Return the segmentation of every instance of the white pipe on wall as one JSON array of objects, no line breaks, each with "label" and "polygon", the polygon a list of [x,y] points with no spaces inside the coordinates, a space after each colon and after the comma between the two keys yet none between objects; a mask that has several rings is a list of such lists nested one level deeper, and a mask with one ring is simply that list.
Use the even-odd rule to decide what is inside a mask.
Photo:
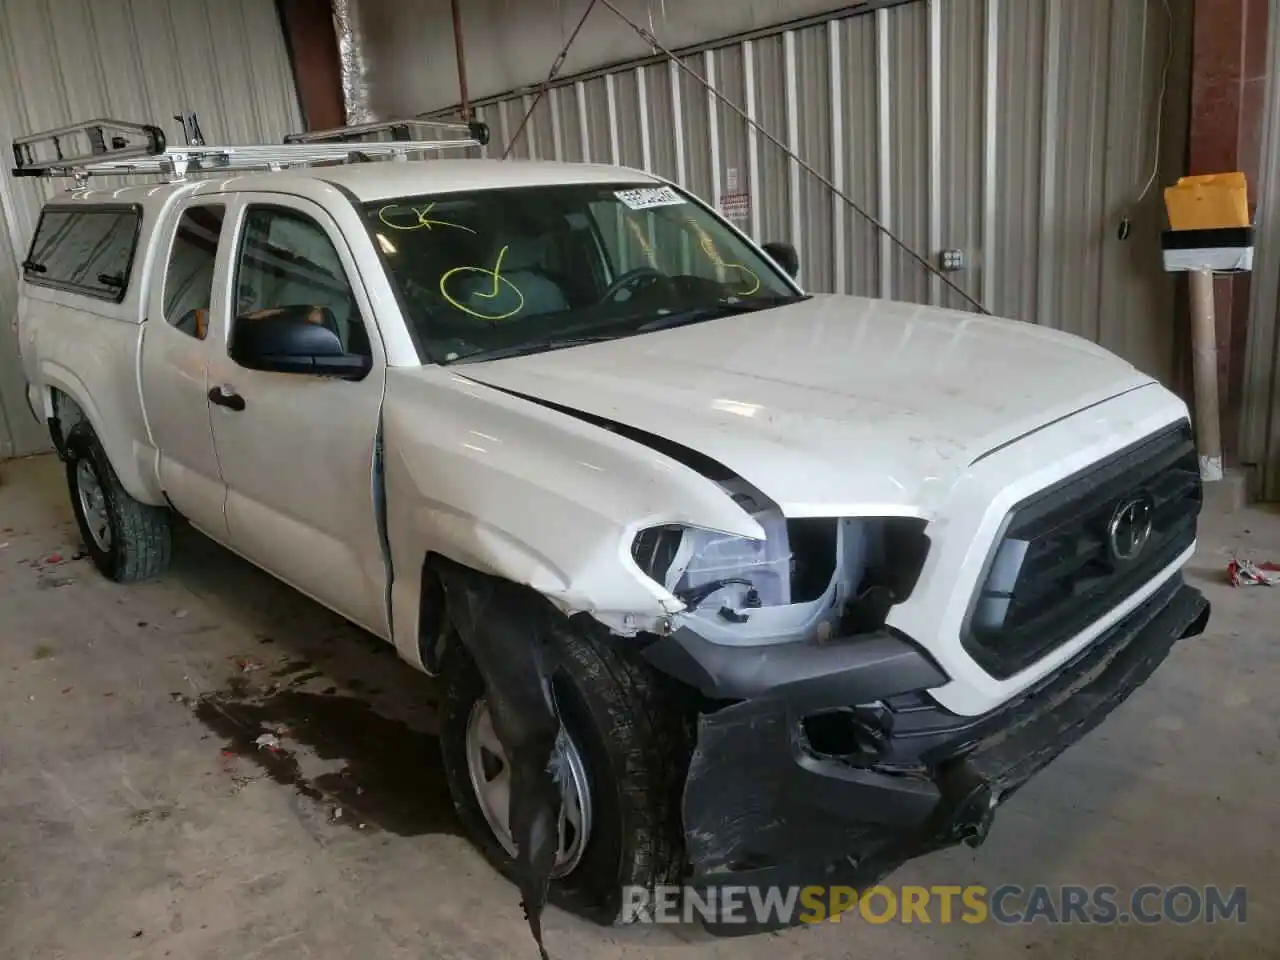
[{"label": "white pipe on wall", "polygon": [[1207,271],[1193,271],[1188,274],[1191,305],[1194,397],[1194,417],[1201,475],[1203,481],[1219,481],[1223,479],[1223,461],[1219,404],[1218,359],[1216,340],[1216,320],[1213,273]]}]

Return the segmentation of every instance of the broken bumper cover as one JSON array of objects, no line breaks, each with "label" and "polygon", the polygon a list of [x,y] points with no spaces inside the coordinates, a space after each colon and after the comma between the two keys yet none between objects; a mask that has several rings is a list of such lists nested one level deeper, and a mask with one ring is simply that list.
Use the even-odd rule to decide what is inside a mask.
[{"label": "broken bumper cover", "polygon": [[[1177,577],[1065,666],[999,709],[978,717],[957,716],[938,706],[924,691],[947,680],[925,653],[904,637],[886,632],[849,642],[781,649],[715,648],[693,635],[675,634],[649,647],[648,656],[656,666],[731,704],[702,716],[684,796],[685,833],[693,886],[846,884],[865,887],[914,856],[961,841],[981,842],[998,805],[1061,752],[1088,733],[1152,674],[1180,638],[1202,633],[1210,614],[1207,600]],[[818,752],[805,724],[805,717],[875,703],[871,713],[854,712],[876,749],[850,757]],[[763,688],[766,674],[780,685]],[[749,932],[740,925],[720,932]]]}]

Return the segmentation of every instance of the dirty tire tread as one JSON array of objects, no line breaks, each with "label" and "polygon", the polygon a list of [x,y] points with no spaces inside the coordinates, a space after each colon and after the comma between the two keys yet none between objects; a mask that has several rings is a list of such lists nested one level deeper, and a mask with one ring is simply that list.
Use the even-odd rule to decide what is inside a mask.
[{"label": "dirty tire tread", "polygon": [[[621,887],[634,885],[651,890],[656,886],[680,883],[684,870],[681,801],[692,741],[692,706],[680,687],[619,647],[620,641],[593,629],[560,620],[551,630],[547,645],[555,663],[558,697],[562,682],[572,684],[578,704],[562,701],[562,713],[585,754],[597,813],[590,844],[582,863],[568,877],[551,883],[550,901],[562,909],[607,926],[622,921]],[[512,863],[490,831],[476,803],[465,766],[465,726],[471,704],[484,684],[461,642],[451,642],[441,666],[444,689],[441,723],[446,773],[463,826],[485,856],[510,878]],[[603,748],[609,775],[602,776],[598,753]],[[598,843],[618,856],[592,854]],[[611,787],[615,794],[606,801],[601,795]],[[593,725],[594,733],[580,728]]]},{"label": "dirty tire tread", "polygon": [[[157,577],[168,568],[172,552],[171,519],[168,509],[141,503],[133,498],[123,487],[96,435],[87,424],[79,423],[71,430],[67,438],[67,474],[73,509],[87,550],[100,571],[110,579],[120,583],[131,583]],[[89,533],[81,512],[75,477],[77,462],[88,458],[106,495],[111,524],[112,539],[110,551],[100,551]]]},{"label": "dirty tire tread", "polygon": [[[578,658],[584,666],[596,666],[621,695],[619,705],[607,707],[613,727],[607,732],[610,743],[630,745],[625,753],[624,774],[619,785],[632,821],[625,827],[633,838],[633,855],[619,879],[619,885],[637,885],[652,890],[655,886],[680,883],[684,862],[681,802],[689,758],[690,729],[686,719],[690,713],[672,682],[638,659],[621,651],[618,639],[568,627],[560,631],[564,654]],[[613,922],[620,920],[620,904],[615,907]]]}]

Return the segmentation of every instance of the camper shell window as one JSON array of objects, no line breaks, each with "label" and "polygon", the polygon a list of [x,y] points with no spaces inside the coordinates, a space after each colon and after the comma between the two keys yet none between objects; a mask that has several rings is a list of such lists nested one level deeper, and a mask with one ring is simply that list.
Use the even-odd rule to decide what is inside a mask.
[{"label": "camper shell window", "polygon": [[26,283],[70,291],[117,303],[122,301],[127,291],[141,223],[141,209],[136,205],[77,205],[64,206],[48,205],[42,212],[28,256],[22,265]]}]

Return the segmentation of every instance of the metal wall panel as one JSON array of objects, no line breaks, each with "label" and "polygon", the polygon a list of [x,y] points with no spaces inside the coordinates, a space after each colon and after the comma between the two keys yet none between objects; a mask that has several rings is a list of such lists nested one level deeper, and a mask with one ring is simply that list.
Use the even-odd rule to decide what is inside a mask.
[{"label": "metal wall panel", "polygon": [[[1067,330],[1101,342],[1162,379],[1173,376],[1172,283],[1161,269],[1158,236],[1164,214],[1159,189],[1180,173],[1186,134],[1185,102],[1189,73],[1190,5],[1159,0],[917,0],[691,54],[684,62],[824,174],[935,264],[944,248],[962,251],[966,268],[950,277],[996,313]],[[634,65],[576,83],[568,77],[559,88],[567,116],[582,102],[589,131],[590,159],[642,167],[672,178],[713,202],[727,193],[749,192],[749,213],[741,225],[760,240],[791,238],[801,250],[804,283],[812,290],[852,292],[963,308],[965,302],[892,245],[786,156],[686,75],[672,83],[670,63],[645,66],[641,84]],[[565,138],[565,159],[583,159],[580,139]],[[1128,239],[1119,239],[1119,225],[1126,216],[1132,224]],[[1171,65],[1162,100],[1160,79],[1167,55]],[[1158,161],[1154,188],[1138,198]],[[526,91],[506,108],[520,115]]]},{"label": "metal wall panel", "polygon": [[[789,157],[736,118],[744,129],[747,140],[747,186],[753,200],[747,225],[752,236],[770,238],[785,237],[793,239],[799,249],[804,246],[805,236],[792,232],[791,215],[796,208],[789,194]],[[751,93],[748,102],[752,108],[748,113],[787,143],[790,117],[798,105],[798,96],[788,90],[786,83],[786,60],[784,36],[773,36],[742,45],[750,52]]]},{"label": "metal wall panel", "polygon": [[[1027,319],[1038,315],[1037,276],[1040,262],[1043,104],[1046,85],[1046,8],[1053,0],[1026,3],[1021,0],[996,0],[987,4],[987,15],[996,14],[996,57],[985,64],[988,75],[984,96],[994,96],[996,119],[995,135],[985,148],[994,152],[994,196],[983,200],[995,204],[995,232],[984,246],[987,275],[983,280],[984,300],[995,311]],[[984,163],[992,163],[991,158],[984,156]]]},{"label": "metal wall panel", "polygon": [[680,94],[682,127],[676,126],[674,106],[669,134],[682,145],[687,166],[686,178],[681,185],[702,197],[714,197],[713,181],[718,165],[718,149],[715,139],[707,134],[713,127],[711,115],[718,107],[699,80],[715,80],[706,70],[713,57],[709,54],[686,58],[682,62],[690,71],[678,70],[679,82],[676,88]]},{"label": "metal wall panel", "polygon": [[[888,22],[887,37],[888,70],[880,75],[879,82],[887,85],[889,108],[888,164],[890,169],[891,228],[911,248],[918,251],[928,251],[929,189],[928,79],[932,68],[927,37],[928,4],[920,3],[881,13],[881,17]],[[898,300],[929,303],[929,274],[908,258],[894,254],[889,295]]]},{"label": "metal wall panel", "polygon": [[[273,0],[6,0],[0,4],[0,141],[6,150],[12,136],[102,116],[159,124],[176,133],[173,114],[197,111],[205,137],[211,142],[278,142],[284,134],[301,128],[296,93]],[[7,159],[0,175],[0,457],[43,450],[49,442],[28,412],[12,324],[17,292],[17,270],[45,197],[65,185],[9,178]]]},{"label": "metal wall panel", "polygon": [[[828,41],[836,55],[831,62],[834,66],[827,96],[831,109],[833,180],[859,207],[884,220],[891,212],[881,204],[879,158],[880,152],[877,89],[877,45],[878,15],[835,21],[828,26]],[[881,294],[881,238],[879,232],[839,197],[830,198],[834,225],[832,255],[832,291],[868,296]],[[821,122],[812,110],[813,122]]]},{"label": "metal wall panel", "polygon": [[[977,262],[977,252],[982,250],[984,198],[983,166],[985,37],[986,17],[985,0],[949,0],[946,16],[936,18],[938,65],[930,74],[931,84],[935,82],[937,103],[930,106],[931,117],[936,108],[939,149],[930,155],[935,168],[931,173],[931,185],[936,175],[937,204],[935,246],[940,249],[960,249],[974,261],[969,269],[955,274],[952,279],[969,294],[981,300],[985,264]],[[967,305],[963,298],[943,287],[934,293],[948,306],[963,310]]]},{"label": "metal wall panel", "polygon": [[619,162],[628,167],[642,168],[646,166],[644,159],[641,139],[639,85],[636,71],[628,70],[611,75],[609,79],[613,79],[613,97],[615,105],[615,126],[618,132],[619,144]]},{"label": "metal wall panel", "polygon": [[[1257,492],[1270,501],[1280,500],[1280,214],[1280,71],[1270,70],[1264,108],[1264,124],[1258,192],[1255,263],[1251,283],[1251,306],[1243,397],[1241,441],[1241,460],[1256,467]],[[1280,17],[1269,17],[1268,64],[1280,63]]]},{"label": "metal wall panel", "polygon": [[[450,106],[459,96],[450,0],[357,0],[359,30],[363,39],[366,85],[373,112],[384,117],[406,116]],[[586,9],[588,0],[459,0],[465,42],[471,96],[486,97],[540,83]],[[616,7],[675,47],[686,47],[856,5],[856,0],[612,0]],[[615,16],[598,4],[567,54],[563,72],[573,74],[638,59],[650,53],[650,46],[631,30],[621,29]]]},{"label": "metal wall panel", "polygon": [[[833,126],[831,122],[831,58],[830,27],[821,29],[796,31],[788,35],[790,43],[784,45],[784,68],[793,78],[791,82],[795,92],[787,103],[788,143],[801,155],[806,157],[827,177],[833,177]],[[830,192],[788,158],[786,165],[791,222],[780,225],[777,235],[800,237],[800,244],[811,243],[816,249],[831,251],[834,243],[835,215]],[[835,255],[807,259],[806,283],[820,289],[835,290]],[[826,113],[813,116],[816,110]],[[769,147],[768,153],[778,152]]]},{"label": "metal wall panel", "polygon": [[[669,63],[644,67],[644,88],[649,109],[642,113],[642,120],[647,124],[645,136],[650,143],[651,162],[649,166],[658,174],[673,180],[678,178],[676,138],[671,135],[673,106],[672,98],[673,78]],[[668,118],[662,123],[659,118]]]}]

